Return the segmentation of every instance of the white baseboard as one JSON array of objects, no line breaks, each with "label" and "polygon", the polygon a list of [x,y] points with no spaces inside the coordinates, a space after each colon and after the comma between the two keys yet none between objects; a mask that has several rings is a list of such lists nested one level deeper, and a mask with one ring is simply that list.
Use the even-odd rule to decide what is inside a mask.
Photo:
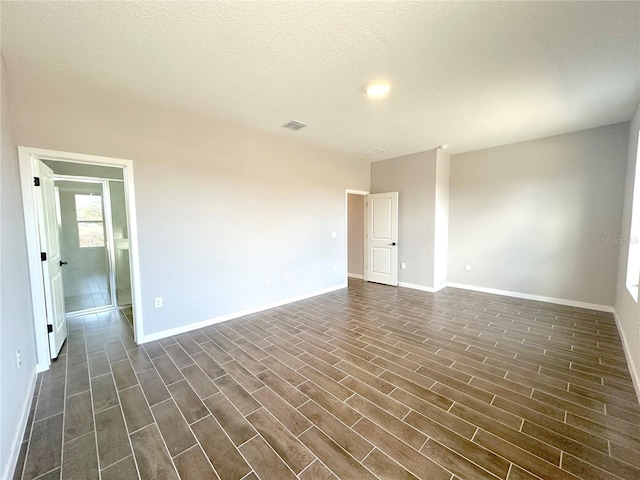
[{"label": "white baseboard", "polygon": [[359,279],[363,279],[364,278],[363,275],[359,274],[352,273],[348,273],[348,277],[353,278]]},{"label": "white baseboard", "polygon": [[619,334],[623,344],[623,348],[628,366],[629,366],[630,373],[637,397],[640,404],[640,372],[638,369],[640,365],[638,365],[633,361],[633,357],[629,343],[624,330],[621,325],[619,318],[616,311],[614,310],[613,314]]},{"label": "white baseboard", "polygon": [[347,283],[340,284],[340,285],[290,298],[257,307],[252,308],[223,315],[206,320],[185,325],[171,329],[142,336],[142,338],[138,339],[138,343],[141,344],[175,335],[180,334],[226,321],[266,310],[328,293],[345,288],[347,288]]},{"label": "white baseboard", "polygon": [[7,468],[4,473],[3,480],[9,480],[13,478],[19,455],[22,439],[24,435],[32,401],[37,377],[36,369],[32,369],[31,381],[28,390],[28,394],[23,404],[22,410],[20,414],[18,425],[11,443],[11,448],[7,464]]},{"label": "white baseboard", "polygon": [[615,310],[613,306],[602,305],[564,299],[529,294],[518,292],[509,291],[490,288],[480,287],[470,285],[454,283],[448,283],[447,286],[451,287],[480,292],[507,296],[556,304],[612,313],[614,313]]},{"label": "white baseboard", "polygon": [[436,290],[432,287],[431,287],[415,284],[404,282],[398,282],[398,286],[411,289],[423,291],[431,293],[434,293]]}]

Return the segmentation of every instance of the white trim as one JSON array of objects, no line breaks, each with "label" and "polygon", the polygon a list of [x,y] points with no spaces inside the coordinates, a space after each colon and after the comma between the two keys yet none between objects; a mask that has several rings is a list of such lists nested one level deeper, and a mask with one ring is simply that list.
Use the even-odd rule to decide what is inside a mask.
[{"label": "white trim", "polygon": [[518,298],[569,306],[600,311],[611,313],[615,311],[613,306],[602,305],[552,297],[543,296],[503,290],[475,286],[448,282],[446,286],[457,288],[485,293],[501,295]]},{"label": "white trim", "polygon": [[411,289],[434,293],[438,291],[447,286],[446,284],[443,284],[437,287],[431,287],[415,284],[404,282],[398,282],[398,286]]},{"label": "white trim", "polygon": [[362,279],[365,277],[361,274],[349,273],[346,275],[350,278]]},{"label": "white trim", "polygon": [[226,321],[267,310],[313,297],[329,293],[346,288],[348,285],[344,282],[343,284],[325,289],[308,293],[260,306],[227,314],[201,321],[143,336],[138,342],[139,344],[161,339],[180,334]]},{"label": "white trim", "polygon": [[134,317],[134,333],[136,341],[143,336],[143,316],[141,290],[136,209],[133,164],[131,160],[19,146],[18,153],[25,225],[34,322],[34,327],[37,357],[37,372],[49,369],[50,360],[46,327],[45,299],[39,254],[40,250],[35,191],[33,187],[34,165],[37,160],[51,160],[77,163],[119,167],[123,169],[130,249],[130,260],[132,283],[132,293]]},{"label": "white trim", "polygon": [[27,422],[33,398],[37,377],[36,369],[34,368],[31,375],[31,380],[26,398],[23,405],[18,426],[15,431],[14,437],[11,443],[10,451],[7,464],[8,467],[2,480],[10,480],[14,475],[19,455],[23,437],[27,426]]},{"label": "white trim", "polygon": [[622,341],[624,351],[627,363],[629,367],[630,373],[637,397],[640,404],[640,372],[637,367],[633,360],[633,358],[628,340],[623,329],[616,311],[614,309],[613,314],[620,337]]}]

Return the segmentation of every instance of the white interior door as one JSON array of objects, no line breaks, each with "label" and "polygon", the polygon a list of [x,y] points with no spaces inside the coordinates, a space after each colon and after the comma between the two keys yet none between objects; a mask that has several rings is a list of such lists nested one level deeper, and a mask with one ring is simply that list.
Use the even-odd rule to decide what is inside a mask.
[{"label": "white interior door", "polygon": [[397,253],[398,233],[398,192],[387,192],[389,193],[372,194],[367,196],[367,226],[365,279],[368,281],[397,286],[397,279],[398,257]]},{"label": "white interior door", "polygon": [[39,160],[36,167],[40,185],[35,186],[38,214],[40,248],[42,253],[46,255],[46,260],[42,260],[42,270],[45,295],[45,301],[50,355],[52,359],[57,357],[67,336],[67,326],[65,316],[63,283],[62,278],[62,262],[55,199],[55,190],[52,170]]}]

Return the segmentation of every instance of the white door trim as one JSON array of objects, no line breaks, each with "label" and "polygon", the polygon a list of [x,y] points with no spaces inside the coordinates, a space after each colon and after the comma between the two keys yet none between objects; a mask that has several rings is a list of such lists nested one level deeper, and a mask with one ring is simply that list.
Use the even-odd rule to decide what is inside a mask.
[{"label": "white door trim", "polygon": [[39,372],[49,369],[50,361],[46,323],[45,296],[42,280],[39,239],[35,191],[33,187],[34,163],[39,160],[55,160],[76,163],[118,167],[123,168],[125,195],[129,232],[131,272],[132,302],[134,321],[134,339],[143,339],[143,325],[137,223],[133,167],[133,162],[130,160],[18,146],[18,152],[27,248],[33,311],[34,330],[38,362],[36,367]]},{"label": "white door trim", "polygon": [[[348,283],[349,273],[349,264],[348,253],[349,249],[348,244],[348,226],[349,220],[348,199],[348,195],[351,194],[364,196],[369,195],[369,191],[356,190],[350,189],[346,189],[345,192],[345,261],[345,282]],[[364,223],[364,230],[363,234],[366,238],[367,226],[366,203],[366,198],[365,200]],[[366,257],[367,253],[366,246],[366,239],[365,240],[365,244],[363,247],[363,265],[367,264],[366,263]]]}]

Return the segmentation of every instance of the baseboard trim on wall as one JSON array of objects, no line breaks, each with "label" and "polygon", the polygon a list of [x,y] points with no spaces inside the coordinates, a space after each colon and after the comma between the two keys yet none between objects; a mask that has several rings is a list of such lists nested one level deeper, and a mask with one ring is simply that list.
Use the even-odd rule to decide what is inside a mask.
[{"label": "baseboard trim on wall", "polygon": [[359,274],[352,273],[348,273],[348,276],[349,278],[364,279],[363,275]]},{"label": "baseboard trim on wall", "polygon": [[415,284],[404,282],[400,282],[399,281],[398,286],[411,289],[423,291],[431,293],[434,293],[438,291],[447,286],[448,285],[444,284],[435,287],[431,287]]},{"label": "baseboard trim on wall", "polygon": [[518,292],[509,291],[463,284],[453,283],[447,283],[447,286],[457,288],[485,293],[501,295],[512,297],[538,301],[575,307],[599,311],[611,313],[614,313],[615,310],[613,306],[601,305],[565,299],[535,295]]},{"label": "baseboard trim on wall", "polygon": [[255,313],[314,297],[342,289],[348,287],[347,283],[342,284],[325,289],[316,291],[290,298],[253,308],[234,312],[198,322],[192,323],[171,329],[142,336],[142,338],[137,341],[141,344],[188,332],[194,330]]},{"label": "baseboard trim on wall", "polygon": [[623,328],[620,323],[619,318],[615,309],[613,313],[616,324],[623,346],[625,356],[637,397],[640,404],[640,372],[637,367],[633,359],[629,344]]},{"label": "baseboard trim on wall", "polygon": [[16,467],[22,441],[25,431],[32,402],[37,378],[36,368],[32,368],[32,376],[28,391],[28,394],[23,405],[18,426],[11,444],[11,448],[7,464],[7,468],[4,473],[2,480],[9,480],[13,478]]}]

